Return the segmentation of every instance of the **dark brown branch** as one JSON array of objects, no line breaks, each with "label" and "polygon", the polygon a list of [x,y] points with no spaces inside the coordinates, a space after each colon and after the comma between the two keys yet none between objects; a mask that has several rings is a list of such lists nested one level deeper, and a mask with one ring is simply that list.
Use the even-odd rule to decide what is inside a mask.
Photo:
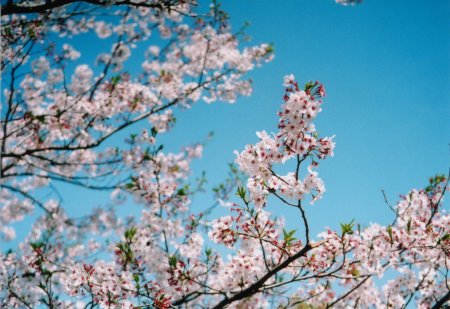
[{"label": "dark brown branch", "polygon": [[439,199],[432,210],[432,213],[428,221],[427,222],[426,226],[428,226],[432,221],[437,212],[438,212],[440,203],[445,194],[445,193],[447,190],[446,188],[448,187],[450,180],[450,169],[449,169],[444,187],[444,188],[440,197],[439,198]]},{"label": "dark brown branch", "polygon": [[234,302],[251,296],[257,293],[259,289],[263,286],[264,283],[268,280],[274,275],[290,265],[294,261],[301,257],[305,256],[307,252],[312,249],[311,245],[308,242],[300,251],[286,259],[286,260],[268,272],[262,277],[257,281],[247,288],[229,298],[224,299],[212,308],[223,308],[228,305]]},{"label": "dark brown branch", "polygon": [[0,188],[4,188],[11,191],[18,193],[26,198],[30,199],[31,201],[48,214],[52,214],[52,212],[47,209],[43,203],[42,203],[36,199],[31,195],[17,188],[10,186],[6,184],[2,184],[1,183]]},{"label": "dark brown branch", "polygon": [[446,294],[438,301],[436,303],[431,309],[435,309],[442,308],[448,300],[449,302],[450,300],[450,291],[448,291],[447,294]]},{"label": "dark brown branch", "polygon": [[33,154],[37,152],[60,151],[64,151],[83,150],[95,148],[99,146],[106,140],[118,132],[148,117],[153,114],[163,111],[175,105],[189,95],[198,89],[204,87],[208,84],[218,80],[232,71],[233,70],[229,69],[223,72],[219,75],[208,81],[202,83],[193,88],[184,95],[184,97],[179,97],[174,99],[170,102],[164,105],[157,108],[153,109],[146,113],[138,116],[131,120],[121,124],[115,128],[115,129],[99,138],[95,141],[87,145],[77,145],[71,146],[72,141],[66,145],[58,146],[60,145],[51,146],[43,148],[39,148],[29,149],[19,154],[3,152],[3,157],[15,157],[20,158],[23,156]]},{"label": "dark brown branch", "polygon": [[302,219],[304,223],[305,230],[305,234],[306,242],[308,245],[310,241],[309,231],[309,227],[308,222],[306,216],[306,214],[302,206],[301,201],[302,200],[298,200],[298,204],[297,206],[301,213]]},{"label": "dark brown branch", "polygon": [[75,3],[87,3],[100,6],[117,5],[127,5],[137,7],[142,7],[160,9],[158,10],[169,9],[177,3],[171,5],[170,1],[161,1],[154,3],[142,2],[144,3],[136,3],[129,0],[117,1],[88,0],[87,0],[56,0],[52,1],[46,1],[44,4],[32,6],[20,5],[11,1],[5,5],[1,6],[1,11],[2,15],[21,14],[42,13],[48,10],[63,6],[69,5]]},{"label": "dark brown branch", "polygon": [[333,302],[329,304],[328,303],[326,308],[332,308],[335,304],[344,299],[349,295],[352,293],[367,281],[371,276],[369,275],[354,287]]},{"label": "dark brown branch", "polygon": [[433,267],[430,267],[428,271],[423,277],[420,281],[418,285],[416,286],[414,290],[410,295],[408,299],[404,305],[403,305],[401,309],[406,309],[408,305],[411,301],[416,293],[417,293],[424,282],[427,278],[428,275]]}]

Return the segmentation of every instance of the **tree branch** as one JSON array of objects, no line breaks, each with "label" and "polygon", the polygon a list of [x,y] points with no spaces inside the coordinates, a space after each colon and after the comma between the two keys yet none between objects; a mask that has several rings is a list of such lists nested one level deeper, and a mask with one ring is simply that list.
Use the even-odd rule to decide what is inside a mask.
[{"label": "tree branch", "polygon": [[177,2],[171,4],[169,1],[159,1],[155,3],[147,2],[136,3],[129,0],[117,1],[88,0],[55,0],[53,1],[47,1],[43,4],[37,5],[20,5],[11,1],[6,4],[1,6],[2,15],[21,14],[42,13],[48,10],[63,6],[69,5],[75,3],[87,3],[100,6],[115,5],[128,5],[136,7],[140,7],[153,8],[161,10],[166,9],[170,9],[171,6],[175,6]]},{"label": "tree branch", "polygon": [[300,251],[288,258],[283,262],[264,275],[264,276],[247,288],[238,293],[231,297],[223,299],[220,303],[213,307],[214,309],[223,308],[228,305],[234,302],[251,296],[258,292],[258,290],[262,287],[264,283],[274,275],[280,271],[288,266],[292,262],[303,256],[313,248],[311,246],[308,242]]}]

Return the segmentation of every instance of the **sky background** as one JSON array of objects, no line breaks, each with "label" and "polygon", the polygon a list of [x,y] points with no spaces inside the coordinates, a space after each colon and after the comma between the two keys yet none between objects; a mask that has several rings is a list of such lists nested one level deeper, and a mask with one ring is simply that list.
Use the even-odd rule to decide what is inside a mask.
[{"label": "sky background", "polygon": [[[374,222],[389,224],[394,217],[384,202],[381,190],[385,189],[390,203],[395,204],[400,194],[406,194],[410,189],[424,187],[429,177],[438,173],[447,173],[450,165],[450,65],[449,56],[450,4],[448,0],[414,1],[365,0],[362,4],[351,7],[339,6],[333,0],[289,1],[250,0],[240,1],[224,1],[223,7],[230,14],[232,27],[236,30],[247,21],[251,23],[247,31],[253,41],[245,44],[274,43],[276,59],[250,73],[254,90],[251,97],[241,97],[232,105],[218,102],[210,105],[201,103],[177,114],[177,123],[173,131],[161,137],[166,149],[177,152],[182,146],[204,140],[209,132],[214,131],[214,138],[208,142],[203,158],[193,163],[194,177],[205,170],[211,186],[223,180],[227,172],[227,164],[235,160],[234,150],[242,150],[246,144],[257,142],[256,131],[275,132],[283,93],[282,80],[284,75],[293,73],[301,85],[310,80],[319,80],[324,83],[327,93],[322,112],[314,123],[322,136],[336,135],[335,156],[323,162],[318,171],[328,189],[322,200],[306,208],[314,236],[326,226],[338,227],[340,222],[349,222],[352,218],[364,225]],[[68,185],[60,186],[65,205],[71,214],[77,214],[95,206],[108,204],[108,194],[82,190]],[[276,202],[269,205],[268,210],[278,216],[286,216],[288,229],[301,229],[300,216],[291,208]],[[193,209],[197,211],[207,208],[212,201],[209,194],[204,194],[194,200]],[[130,213],[133,207],[131,201],[120,207],[122,213]],[[139,67],[142,59],[133,56],[129,68]],[[94,58],[97,53],[92,50],[83,56]],[[149,124],[145,123],[135,128],[135,132]],[[18,231],[19,238],[28,228]],[[225,214],[227,210],[222,209],[216,214]],[[84,41],[84,48],[93,42]],[[114,143],[122,143],[118,138]]]},{"label": "sky background", "polygon": [[[361,5],[344,7],[327,0],[301,1],[281,1],[247,0],[243,1],[224,1],[224,7],[231,17],[231,23],[235,29],[247,21],[252,23],[246,32],[252,37],[252,43],[271,42],[275,48],[275,60],[250,73],[254,83],[254,91],[251,97],[239,99],[235,105],[217,104],[199,104],[190,110],[179,114],[173,137],[188,141],[200,140],[209,130],[215,131],[215,137],[207,146],[203,160],[194,166],[207,171],[211,181],[219,180],[226,170],[225,163],[234,161],[233,149],[242,150],[246,144],[257,142],[256,131],[276,132],[277,116],[283,92],[282,76],[293,73],[302,85],[309,80],[319,80],[324,83],[327,91],[323,111],[316,120],[316,127],[323,136],[336,135],[335,156],[323,162],[318,170],[328,189],[323,199],[307,209],[311,222],[313,235],[319,232],[326,226],[336,227],[353,219],[363,224],[374,222],[386,224],[392,222],[392,213],[384,202],[381,190],[385,190],[391,203],[395,204],[400,194],[406,194],[410,189],[425,187],[429,177],[438,173],[447,173],[450,165],[450,78],[449,1],[398,1],[366,0]],[[300,218],[294,210],[275,202],[268,207],[276,215],[286,215],[288,227],[300,227]]]}]

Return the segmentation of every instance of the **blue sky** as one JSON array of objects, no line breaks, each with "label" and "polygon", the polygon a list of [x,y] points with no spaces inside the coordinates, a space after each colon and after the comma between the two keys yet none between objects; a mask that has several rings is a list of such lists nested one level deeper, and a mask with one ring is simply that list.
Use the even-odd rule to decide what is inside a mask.
[{"label": "blue sky", "polygon": [[[230,14],[233,27],[237,28],[246,21],[252,23],[247,32],[252,36],[252,43],[271,42],[275,47],[275,60],[251,73],[255,90],[251,97],[239,99],[235,105],[215,104],[211,105],[199,104],[190,110],[178,115],[178,123],[173,133],[186,141],[200,139],[210,130],[215,131],[215,137],[205,150],[205,156],[198,168],[207,170],[213,181],[225,171],[225,163],[234,160],[232,149],[241,150],[245,144],[256,142],[255,130],[275,131],[278,118],[275,113],[279,108],[283,91],[282,76],[292,72],[301,83],[318,79],[325,84],[328,94],[316,124],[322,135],[336,135],[335,156],[322,164],[319,171],[326,184],[327,190],[322,200],[307,210],[312,222],[314,234],[326,226],[337,226],[354,218],[363,224],[372,222],[389,223],[393,216],[384,202],[381,190],[385,190],[391,203],[396,203],[400,194],[405,194],[411,189],[425,186],[429,176],[439,173],[447,173],[450,164],[450,77],[450,48],[449,31],[450,1],[397,1],[367,0],[358,6],[344,7],[327,0],[289,1],[246,0],[242,1],[224,1],[224,7]],[[281,205],[271,205],[269,209],[276,214],[287,216],[290,227],[299,226],[299,216]]]},{"label": "blue sky", "polygon": [[[252,24],[246,31],[253,38],[250,44],[267,42],[275,45],[275,59],[250,74],[254,87],[253,96],[240,98],[235,104],[217,103],[210,105],[199,103],[191,109],[177,113],[177,124],[173,130],[161,138],[168,150],[176,151],[185,145],[203,140],[210,131],[216,133],[205,149],[204,158],[193,164],[195,176],[206,170],[210,185],[223,181],[227,171],[227,163],[235,161],[233,151],[243,149],[245,144],[257,142],[255,131],[275,132],[283,91],[282,76],[293,73],[301,84],[309,80],[319,80],[324,83],[328,94],[316,124],[318,130],[323,136],[336,135],[335,157],[324,161],[318,170],[327,187],[324,198],[313,206],[306,207],[314,235],[326,226],[337,227],[340,222],[347,222],[353,219],[363,224],[372,222],[391,223],[392,215],[384,202],[381,190],[385,190],[391,203],[396,203],[400,194],[405,194],[411,189],[425,186],[429,176],[439,173],[447,173],[450,163],[450,86],[450,50],[449,29],[450,3],[446,0],[418,1],[365,0],[362,4],[352,7],[339,6],[331,0],[290,1],[246,0],[242,1],[224,1],[223,8],[230,13],[232,28],[237,29],[247,21]],[[70,213],[78,213],[95,206],[107,203],[107,193],[89,192],[65,185],[61,187],[65,204]],[[300,217],[289,208],[274,202],[268,209],[275,214],[286,216],[289,229],[300,228]],[[208,194],[195,199],[193,207],[197,210],[206,209],[211,201]],[[139,67],[141,58],[135,57],[129,68]],[[130,202],[121,207],[123,212],[129,212]],[[85,59],[94,58],[95,52],[88,52]],[[123,142],[119,138],[112,143]]]}]

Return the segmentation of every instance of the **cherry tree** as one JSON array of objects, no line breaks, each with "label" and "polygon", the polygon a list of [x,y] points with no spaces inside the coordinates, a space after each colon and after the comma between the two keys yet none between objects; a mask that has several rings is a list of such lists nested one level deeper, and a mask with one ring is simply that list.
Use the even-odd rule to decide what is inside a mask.
[{"label": "cherry tree", "polygon": [[[236,161],[225,181],[213,189],[215,203],[201,212],[193,212],[192,199],[204,186],[205,179],[191,180],[190,163],[201,157],[203,144],[188,145],[178,153],[165,152],[159,138],[175,125],[175,113],[199,102],[236,101],[239,96],[251,94],[251,83],[244,75],[273,57],[273,48],[267,44],[242,48],[243,28],[233,33],[226,14],[216,2],[202,12],[193,1],[56,1],[8,1],[2,8],[2,97],[0,230],[4,241],[15,239],[14,223],[25,219],[36,218],[29,232],[16,249],[0,253],[0,300],[3,307],[100,308],[171,308],[175,307],[244,308],[278,307],[283,308],[375,307],[404,308],[413,303],[420,308],[440,308],[450,300],[450,283],[448,278],[450,241],[450,216],[442,209],[443,197],[448,187],[448,176],[432,177],[424,189],[410,191],[394,206],[387,204],[393,212],[393,223],[387,226],[373,224],[364,228],[353,222],[343,223],[339,231],[328,229],[315,237],[310,234],[309,212],[316,211],[314,204],[326,191],[317,170],[321,161],[333,155],[335,144],[332,137],[321,137],[312,123],[322,110],[325,87],[319,82],[308,82],[301,88],[293,75],[284,77],[285,92],[278,116],[278,132],[257,131],[258,142],[236,152]],[[95,190],[107,190],[116,203],[131,195],[142,208],[138,216],[125,218],[118,215],[115,208],[97,208],[80,217],[69,216],[55,186],[60,182]],[[99,52],[93,65],[83,64],[80,42],[89,37],[106,43],[109,49]],[[289,226],[268,211],[268,203],[298,210],[300,226]],[[110,141],[137,124],[146,122],[148,128],[128,136],[122,144],[111,146]],[[127,59],[139,56],[144,54],[140,73],[127,70]],[[216,207],[225,207],[227,215],[210,218]]]}]

